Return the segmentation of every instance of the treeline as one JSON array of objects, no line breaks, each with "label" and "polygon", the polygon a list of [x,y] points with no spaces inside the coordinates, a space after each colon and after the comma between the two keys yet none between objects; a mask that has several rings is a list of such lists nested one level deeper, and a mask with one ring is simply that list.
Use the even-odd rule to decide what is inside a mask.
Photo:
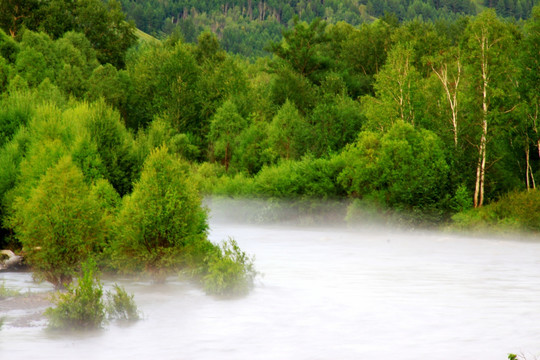
[{"label": "treeline", "polygon": [[464,15],[475,15],[485,7],[495,8],[500,16],[511,17],[518,19],[529,19],[533,7],[537,0],[485,0],[480,1],[462,0],[441,1],[433,0],[383,0],[379,1],[365,0],[321,0],[239,0],[201,1],[183,0],[166,2],[154,0],[121,0],[122,6],[128,17],[134,21],[138,28],[159,38],[166,36],[174,32],[180,32],[186,42],[195,42],[198,35],[205,31],[212,31],[217,35],[226,51],[253,57],[268,55],[264,47],[270,41],[279,41],[281,30],[292,27],[295,16],[308,23],[318,18],[333,24],[343,21],[355,26],[365,22],[371,22],[378,18],[393,16],[399,21],[408,21],[416,19],[427,21],[454,21]]},{"label": "treeline", "polygon": [[[173,36],[162,42],[141,42],[119,54],[123,62],[106,63],[98,57],[100,49],[83,33],[73,30],[57,36],[21,28],[12,37],[8,26],[0,35],[0,190],[2,229],[1,246],[22,247],[39,259],[62,259],[56,252],[35,252],[43,239],[75,249],[82,256],[64,268],[71,269],[89,254],[98,253],[119,269],[156,271],[179,263],[170,260],[183,253],[186,267],[202,259],[221,259],[228,253],[206,242],[206,213],[200,209],[200,193],[300,199],[346,197],[380,212],[399,211],[418,219],[443,220],[452,214],[491,202],[510,192],[535,188],[540,169],[538,120],[540,8],[536,7],[530,20],[518,23],[497,17],[493,10],[449,22],[394,22],[391,17],[355,26],[342,22],[331,24],[319,19],[309,22],[295,21],[282,40],[267,46],[274,55],[252,61],[226,53],[213,33],[200,34],[195,45]],[[212,273],[212,263],[206,263],[203,278]],[[56,267],[43,268],[44,277]],[[215,257],[200,255],[211,250]],[[534,206],[523,200],[522,207]],[[56,273],[51,279],[62,282]],[[215,269],[224,265],[216,260]]]}]

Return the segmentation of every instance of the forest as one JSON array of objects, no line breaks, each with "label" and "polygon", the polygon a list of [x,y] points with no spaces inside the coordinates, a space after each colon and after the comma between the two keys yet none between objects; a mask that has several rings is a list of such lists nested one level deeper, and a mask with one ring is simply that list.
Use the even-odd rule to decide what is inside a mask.
[{"label": "forest", "polygon": [[198,35],[205,31],[212,31],[220,40],[222,46],[226,51],[254,58],[271,54],[266,47],[269,41],[280,41],[281,31],[293,25],[295,16],[309,23],[318,18],[332,24],[342,21],[355,26],[389,15],[395,16],[399,22],[417,19],[428,21],[455,21],[463,16],[474,15],[487,8],[495,8],[499,16],[518,19],[526,19],[530,17],[532,7],[539,2],[532,0],[455,0],[447,1],[425,0],[345,0],[240,0],[204,1],[182,0],[176,1],[120,0],[128,19],[133,20],[138,28],[159,38],[163,38],[175,32],[180,33],[185,41],[195,43]]},{"label": "forest", "polygon": [[[389,217],[398,216],[408,223],[452,224],[459,228],[504,228],[540,231],[540,196],[535,186],[540,177],[539,91],[540,7],[526,0],[484,2],[386,1],[296,1],[166,2],[154,8],[153,1],[120,3],[114,0],[31,1],[1,0],[0,19],[0,248],[22,249],[40,277],[60,287],[70,282],[85,259],[97,256],[98,264],[118,272],[148,271],[160,280],[170,270],[188,268],[219,293],[227,269],[236,268],[243,279],[254,276],[249,260],[233,241],[218,246],[207,241],[207,215],[201,200],[207,195],[302,201],[313,199],[348,199],[350,217],[364,217],[366,211]],[[238,26],[240,42],[226,35],[227,27],[204,27],[220,17]],[[271,27],[277,35],[250,41],[250,27]],[[259,49],[258,40],[269,55],[232,49],[240,45],[250,49]],[[130,17],[146,32],[171,35],[159,40],[137,30]],[[179,30],[162,28],[171,15]],[[145,15],[150,7],[159,15]]]}]

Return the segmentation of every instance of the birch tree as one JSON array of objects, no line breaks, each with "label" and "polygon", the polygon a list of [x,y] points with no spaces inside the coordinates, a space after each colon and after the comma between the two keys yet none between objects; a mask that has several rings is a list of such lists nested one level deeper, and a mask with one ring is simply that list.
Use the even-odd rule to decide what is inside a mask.
[{"label": "birch tree", "polygon": [[468,53],[468,63],[471,74],[474,94],[473,115],[480,129],[476,146],[478,156],[476,164],[475,188],[473,202],[475,207],[483,206],[487,166],[488,168],[488,147],[490,132],[490,125],[495,114],[491,105],[495,97],[503,95],[504,82],[508,80],[509,72],[513,69],[509,65],[511,53],[512,36],[509,26],[498,19],[494,11],[489,10],[480,14],[470,23],[465,32],[466,42],[465,46]]},{"label": "birch tree", "polygon": [[453,48],[448,51],[438,56],[431,58],[428,62],[434,74],[437,78],[442,88],[443,88],[446,101],[450,110],[450,122],[452,126],[452,130],[454,145],[457,149],[458,145],[458,135],[459,131],[458,127],[459,101],[458,95],[461,89],[460,84],[462,77],[463,68],[460,49]]}]

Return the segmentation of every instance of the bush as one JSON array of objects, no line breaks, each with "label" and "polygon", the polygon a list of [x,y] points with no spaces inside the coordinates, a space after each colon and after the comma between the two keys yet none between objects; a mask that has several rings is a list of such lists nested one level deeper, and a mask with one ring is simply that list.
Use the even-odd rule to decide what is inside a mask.
[{"label": "bush", "polygon": [[120,286],[116,284],[113,287],[115,292],[107,292],[108,303],[103,302],[103,287],[97,275],[97,267],[95,261],[89,260],[83,266],[83,272],[82,276],[78,278],[77,285],[71,284],[64,293],[58,293],[52,298],[57,307],[47,309],[45,314],[50,320],[49,327],[53,329],[93,329],[100,328],[106,320],[106,315],[110,319],[115,319],[133,321],[140,319],[139,311],[134,301],[134,296],[127,294],[125,290]]},{"label": "bush", "polygon": [[113,286],[115,293],[111,291],[107,292],[108,302],[107,307],[107,311],[110,319],[114,319],[130,321],[140,320],[140,315],[136,304],[134,300],[134,296],[127,294],[124,288],[116,284]]},{"label": "bush", "polygon": [[253,259],[240,249],[234,239],[229,238],[229,240],[222,243],[220,247],[218,248],[207,257],[207,267],[205,270],[205,274],[202,279],[204,288],[207,293],[217,295],[228,295],[230,296],[247,294],[252,287],[254,279],[257,273],[253,264]]},{"label": "bush", "polygon": [[446,161],[441,140],[432,132],[425,130],[417,130],[412,125],[402,122],[396,122],[388,132],[381,136],[377,133],[369,132],[361,132],[356,143],[349,145],[341,155],[345,164],[343,171],[339,175],[339,181],[350,195],[360,198],[374,194],[379,198],[383,199],[384,205],[399,210],[422,212],[436,212],[445,196],[449,167]]},{"label": "bush", "polygon": [[140,179],[134,186],[133,192],[124,198],[118,215],[116,227],[118,236],[114,244],[113,258],[121,271],[130,272],[145,270],[153,276],[156,281],[163,281],[168,272],[177,270],[183,266],[183,255],[186,246],[206,239],[206,212],[202,207],[202,202],[195,184],[188,175],[189,165],[168,152],[167,148],[163,147],[153,151],[146,160]]},{"label": "bush", "polygon": [[53,298],[53,302],[57,305],[55,308],[48,308],[44,314],[51,320],[49,326],[54,329],[72,329],[76,328],[85,329],[93,329],[101,327],[105,319],[105,306],[102,300],[103,291],[102,285],[96,275],[96,266],[94,261],[88,261],[83,268],[83,275],[79,278],[76,286],[73,284],[69,285],[65,293],[59,293]]},{"label": "bush", "polygon": [[255,178],[255,190],[257,194],[266,197],[289,198],[301,197],[314,198],[321,198],[325,199],[344,195],[343,189],[337,182],[337,176],[342,170],[344,165],[340,158],[336,157],[328,159],[321,158],[317,159],[307,156],[299,161],[284,160],[279,165],[270,167],[264,167]]},{"label": "bush", "polygon": [[0,286],[0,300],[1,300],[5,298],[21,295],[20,294],[19,290],[9,289],[5,287],[5,283],[2,283]]},{"label": "bush", "polygon": [[532,191],[515,192],[507,194],[497,201],[485,206],[455,214],[452,218],[454,222],[453,226],[458,229],[479,230],[517,230],[540,231],[540,190],[530,190]]}]

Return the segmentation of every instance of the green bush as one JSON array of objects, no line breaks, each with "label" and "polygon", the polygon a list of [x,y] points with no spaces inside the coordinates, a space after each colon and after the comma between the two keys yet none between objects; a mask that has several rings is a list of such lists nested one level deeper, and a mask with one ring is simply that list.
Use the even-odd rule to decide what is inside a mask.
[{"label": "green bush", "polygon": [[2,283],[0,286],[0,300],[1,300],[5,298],[21,295],[20,294],[19,290],[9,289],[5,287],[5,283]]},{"label": "green bush", "polygon": [[452,218],[454,227],[459,229],[470,230],[496,230],[508,231],[517,230],[540,231],[540,190],[532,190],[530,191],[514,192],[507,194],[497,201],[482,207],[465,211],[455,214]]},{"label": "green bush", "polygon": [[82,276],[78,278],[77,285],[72,284],[68,286],[67,291],[63,293],[58,293],[52,298],[57,307],[47,309],[45,314],[50,320],[49,326],[53,329],[95,329],[101,327],[105,319],[105,305],[102,299],[103,292],[102,285],[96,275],[96,266],[94,261],[89,261],[84,264]]},{"label": "green bush", "polygon": [[301,161],[296,161],[284,160],[279,165],[270,167],[264,167],[255,178],[255,189],[256,193],[264,197],[289,198],[301,197],[316,198],[321,198],[325,199],[344,195],[343,189],[336,180],[344,165],[340,158],[336,157],[328,159],[321,158],[317,159],[310,157],[304,157]]},{"label": "green bush", "polygon": [[110,319],[114,319],[130,321],[140,320],[140,315],[136,304],[134,300],[134,295],[128,295],[125,289],[117,284],[113,286],[115,292],[109,291],[107,294],[108,301],[107,306],[107,312]]},{"label": "green bush", "polygon": [[398,121],[382,137],[377,133],[366,131],[360,133],[357,141],[346,148],[342,155],[345,166],[338,179],[340,183],[351,196],[361,198],[373,194],[384,201],[384,205],[400,210],[422,212],[435,211],[440,208],[448,184],[447,177],[449,169],[445,157],[441,140],[433,133],[427,130],[418,130],[408,123]]},{"label": "green bush", "polygon": [[153,151],[145,161],[140,180],[134,186],[133,193],[124,197],[116,222],[117,237],[113,245],[113,258],[119,270],[126,272],[146,271],[153,276],[156,281],[164,281],[169,272],[178,270],[183,267],[183,256],[186,246],[206,239],[207,216],[195,184],[189,176],[189,164],[168,152],[166,146]]},{"label": "green bush", "polygon": [[253,264],[253,259],[240,249],[234,239],[230,238],[228,241],[224,241],[219,248],[218,248],[207,257],[207,266],[202,280],[205,291],[210,294],[225,296],[246,295],[252,287],[254,279],[257,273]]}]

